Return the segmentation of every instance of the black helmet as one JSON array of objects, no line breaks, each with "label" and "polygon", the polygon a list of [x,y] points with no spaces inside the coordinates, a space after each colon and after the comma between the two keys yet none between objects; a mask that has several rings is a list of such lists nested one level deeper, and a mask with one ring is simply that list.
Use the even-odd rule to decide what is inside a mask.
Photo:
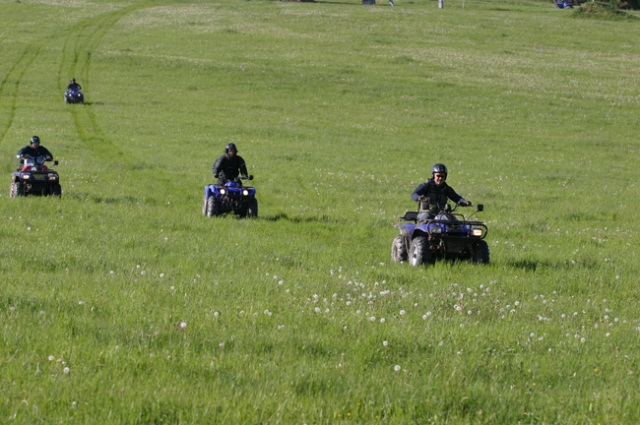
[{"label": "black helmet", "polygon": [[444,176],[446,177],[448,173],[448,169],[447,168],[444,164],[440,163],[436,163],[432,168],[432,175],[437,173],[442,174],[446,175]]},{"label": "black helmet", "polygon": [[32,136],[30,140],[30,143],[33,144],[40,144],[40,138],[37,136]]},{"label": "black helmet", "polygon": [[237,148],[235,144],[233,143],[228,143],[225,148],[225,153],[226,153],[230,150],[234,150],[237,154]]}]

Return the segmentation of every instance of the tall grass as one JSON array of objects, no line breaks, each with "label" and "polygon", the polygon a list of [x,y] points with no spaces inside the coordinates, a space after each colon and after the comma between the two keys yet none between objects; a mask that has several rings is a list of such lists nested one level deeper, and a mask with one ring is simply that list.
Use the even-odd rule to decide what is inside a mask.
[{"label": "tall grass", "polygon": [[[22,424],[405,423],[636,423],[640,415],[636,398],[640,318],[637,311],[637,242],[638,95],[636,21],[581,20],[547,2],[448,1],[442,10],[436,2],[400,1],[367,6],[351,0],[314,2],[247,1],[19,2],[0,0],[0,166],[8,180],[0,190],[0,324],[0,422]],[[449,184],[474,203],[485,203],[492,264],[441,263],[417,269],[389,261],[397,217],[415,207],[408,197],[437,161],[450,168]],[[236,142],[254,177],[261,209],[259,219],[204,218],[200,211],[204,184],[212,183],[211,165],[228,141]],[[8,198],[9,174],[17,165],[13,155],[35,133],[59,160],[63,198]],[[62,92],[72,76],[84,87],[87,105],[63,105]]]}]

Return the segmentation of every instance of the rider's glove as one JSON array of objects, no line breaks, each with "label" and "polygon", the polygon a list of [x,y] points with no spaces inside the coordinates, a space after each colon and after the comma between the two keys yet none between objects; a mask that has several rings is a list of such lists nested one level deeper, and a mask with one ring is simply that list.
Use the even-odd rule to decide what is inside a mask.
[{"label": "rider's glove", "polygon": [[423,195],[420,195],[418,198],[419,201],[421,202],[425,202],[427,199],[427,197]]},{"label": "rider's glove", "polygon": [[462,206],[468,207],[472,205],[472,203],[471,202],[466,200],[464,198],[459,201],[459,204]]},{"label": "rider's glove", "polygon": [[249,178],[248,175],[241,175],[241,179],[245,179],[245,180]]}]

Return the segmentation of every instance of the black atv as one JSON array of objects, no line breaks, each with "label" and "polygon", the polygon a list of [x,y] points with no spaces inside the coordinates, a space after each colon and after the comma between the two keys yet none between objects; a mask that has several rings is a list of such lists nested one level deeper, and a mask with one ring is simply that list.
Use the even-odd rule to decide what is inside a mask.
[{"label": "black atv", "polygon": [[[10,198],[25,196],[61,196],[62,192],[58,173],[54,170],[44,165],[46,159],[42,155],[37,157],[27,156],[22,158],[20,167],[16,171],[12,173],[12,179],[10,187]],[[54,165],[58,165],[58,161],[54,161]]]},{"label": "black atv", "polygon": [[[418,217],[419,212],[408,212],[398,219],[413,223],[396,224],[401,234],[394,239],[391,252],[392,260],[398,262],[409,261],[414,267],[423,264],[432,264],[437,260],[470,260],[477,263],[489,264],[490,259],[488,243],[484,240],[489,229],[483,222],[469,220],[460,214],[453,214],[458,205],[453,208],[448,204],[445,208],[432,219],[419,222]],[[479,204],[473,214],[483,211],[483,205]]]}]

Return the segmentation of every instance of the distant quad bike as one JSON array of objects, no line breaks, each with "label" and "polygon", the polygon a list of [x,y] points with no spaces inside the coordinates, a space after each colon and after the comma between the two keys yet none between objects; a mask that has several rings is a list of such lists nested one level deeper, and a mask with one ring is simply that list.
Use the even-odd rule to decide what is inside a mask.
[{"label": "distant quad bike", "polygon": [[[239,179],[235,180],[229,181],[222,185],[213,184],[205,186],[205,191],[202,210],[203,215],[208,217],[221,215],[229,213],[242,217],[258,217],[258,202],[255,197],[256,193],[255,187],[247,186],[243,186]],[[249,176],[247,180],[252,180],[254,176]]]},{"label": "distant quad bike", "polygon": [[84,104],[84,95],[81,89],[74,88],[73,89],[67,90],[64,95],[64,100],[65,104]]},{"label": "distant quad bike", "polygon": [[[393,240],[391,252],[392,260],[398,262],[407,261],[415,267],[432,264],[437,260],[469,260],[476,263],[488,264],[490,260],[488,243],[484,240],[488,231],[487,227],[483,222],[467,220],[462,214],[453,214],[458,205],[452,208],[448,203],[444,210],[439,213],[436,217],[425,222],[418,222],[418,212],[408,211],[400,219],[411,223],[403,223],[396,225],[401,234]],[[484,210],[483,204],[479,204],[476,210],[469,218],[476,213]]]},{"label": "distant quad bike", "polygon": [[[61,196],[62,192],[58,173],[45,165],[45,156],[39,156],[37,157],[27,156],[21,160],[21,164],[17,171],[12,173],[12,180],[10,186],[10,198],[25,196]],[[58,161],[54,161],[54,165],[58,165]]]}]

